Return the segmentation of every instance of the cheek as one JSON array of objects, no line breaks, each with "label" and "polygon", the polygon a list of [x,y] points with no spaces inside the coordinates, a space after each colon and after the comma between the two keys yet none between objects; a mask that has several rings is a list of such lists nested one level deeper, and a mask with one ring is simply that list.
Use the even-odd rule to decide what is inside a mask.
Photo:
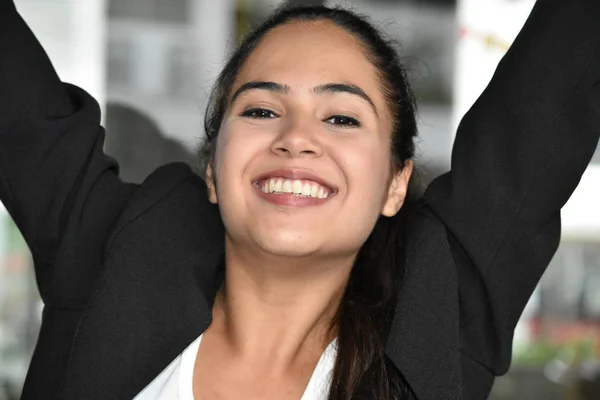
[{"label": "cheek", "polygon": [[240,232],[239,219],[240,215],[244,215],[244,211],[245,205],[243,201],[245,188],[243,174],[248,162],[251,158],[250,147],[242,145],[241,136],[227,130],[222,130],[219,134],[216,145],[214,165],[217,201],[222,220],[227,231],[230,232]]},{"label": "cheek", "polygon": [[260,147],[260,144],[250,132],[245,132],[241,127],[231,124],[223,127],[218,136],[215,155],[215,166],[218,187],[225,189],[233,185],[239,184],[239,182],[249,161],[253,158]]},{"label": "cheek", "polygon": [[263,156],[268,145],[265,140],[268,136],[238,122],[233,122],[223,127],[219,134],[216,145],[215,158],[215,167],[217,199],[223,222],[232,229],[239,217],[247,213],[247,199],[253,189],[251,179],[251,166]]},{"label": "cheek", "polygon": [[377,213],[387,197],[388,189],[388,183],[390,175],[389,159],[390,155],[383,145],[365,144],[365,145],[356,147],[353,151],[346,151],[343,157],[344,168],[347,172],[347,176],[349,195],[357,199],[363,206],[369,209],[377,209]]},{"label": "cheek", "polygon": [[344,221],[340,235],[353,246],[360,247],[370,234],[380,216],[388,194],[389,166],[389,153],[381,146],[371,143],[349,149],[340,154],[339,162],[346,176],[347,185],[346,192],[343,199],[340,217]]}]

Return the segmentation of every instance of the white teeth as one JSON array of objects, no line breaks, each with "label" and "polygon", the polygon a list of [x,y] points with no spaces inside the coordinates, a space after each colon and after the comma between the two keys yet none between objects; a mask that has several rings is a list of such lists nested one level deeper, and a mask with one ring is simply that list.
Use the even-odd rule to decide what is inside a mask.
[{"label": "white teeth", "polygon": [[299,196],[318,198],[322,199],[327,198],[329,194],[329,190],[314,182],[309,182],[298,180],[290,180],[279,178],[270,178],[265,181],[261,187],[261,190],[265,193],[276,193],[281,194],[285,193],[292,194]]},{"label": "white teeth", "polygon": [[294,194],[300,194],[302,193],[303,187],[302,182],[295,180],[294,182],[293,180],[292,189]]},{"label": "white teeth", "polygon": [[302,193],[300,193],[304,196],[310,196],[311,194],[311,186],[313,186],[309,183],[305,183],[302,188]]},{"label": "white teeth", "polygon": [[292,193],[292,182],[288,180],[285,180],[283,183],[282,192],[285,193]]},{"label": "white teeth", "polygon": [[325,193],[322,187],[320,187],[317,196],[319,198],[325,198]]}]

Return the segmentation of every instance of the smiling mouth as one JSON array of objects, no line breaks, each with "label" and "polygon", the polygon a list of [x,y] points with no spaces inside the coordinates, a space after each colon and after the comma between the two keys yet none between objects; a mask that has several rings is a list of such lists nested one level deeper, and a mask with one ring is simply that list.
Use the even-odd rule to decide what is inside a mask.
[{"label": "smiling mouth", "polygon": [[291,195],[300,197],[320,199],[326,199],[334,193],[332,189],[310,180],[297,180],[274,177],[261,180],[257,182],[258,188],[264,193],[278,195]]}]

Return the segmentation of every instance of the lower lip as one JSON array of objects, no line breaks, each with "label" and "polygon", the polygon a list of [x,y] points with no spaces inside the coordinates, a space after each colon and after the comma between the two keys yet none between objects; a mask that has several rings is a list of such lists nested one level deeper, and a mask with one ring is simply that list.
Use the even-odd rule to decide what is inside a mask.
[{"label": "lower lip", "polygon": [[258,186],[254,186],[260,197],[271,203],[282,206],[299,207],[304,207],[321,205],[332,197],[332,196],[325,198],[318,198],[299,196],[291,194],[285,193],[287,194],[266,193],[262,191]]}]

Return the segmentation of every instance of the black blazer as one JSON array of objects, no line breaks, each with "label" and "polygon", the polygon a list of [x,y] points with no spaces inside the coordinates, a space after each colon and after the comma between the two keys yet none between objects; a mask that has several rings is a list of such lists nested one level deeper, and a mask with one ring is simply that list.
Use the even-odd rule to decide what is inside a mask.
[{"label": "black blazer", "polygon": [[[207,202],[205,183],[181,163],[158,168],[141,186],[128,185],[119,180],[117,164],[102,153],[104,136],[97,103],[83,90],[60,82],[45,54],[15,10],[12,0],[0,0],[0,197],[24,235],[33,255],[38,286],[45,305],[41,331],[25,384],[23,399],[103,400],[132,398],[209,325],[217,282],[216,271],[223,249],[223,229],[217,209]],[[600,2],[596,0],[540,0],[516,42],[501,62],[493,80],[460,125],[453,152],[452,170],[431,183],[411,221],[407,254],[408,275],[398,303],[386,352],[421,400],[484,399],[488,394],[495,375],[508,371],[513,330],[523,308],[558,245],[560,234],[560,209],[575,188],[597,144],[600,127]]]}]

